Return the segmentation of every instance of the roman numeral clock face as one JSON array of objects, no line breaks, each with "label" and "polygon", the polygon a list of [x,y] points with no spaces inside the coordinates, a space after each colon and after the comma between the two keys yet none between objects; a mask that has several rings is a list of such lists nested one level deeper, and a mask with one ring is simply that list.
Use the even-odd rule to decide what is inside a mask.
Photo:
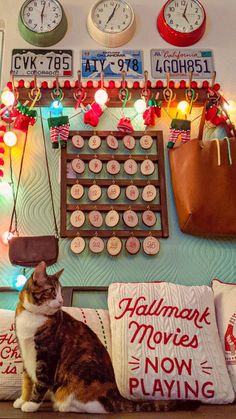
[{"label": "roman numeral clock face", "polygon": [[26,0],[22,6],[19,17],[18,24],[21,35],[25,40],[34,45],[41,46],[49,46],[59,42],[65,34],[67,29],[67,20],[63,9],[58,0]]},{"label": "roman numeral clock face", "polygon": [[163,38],[168,42],[174,45],[181,46],[187,46],[196,43],[202,36],[205,30],[206,22],[206,14],[204,9],[199,0],[169,0],[163,7],[157,19],[157,28]]}]

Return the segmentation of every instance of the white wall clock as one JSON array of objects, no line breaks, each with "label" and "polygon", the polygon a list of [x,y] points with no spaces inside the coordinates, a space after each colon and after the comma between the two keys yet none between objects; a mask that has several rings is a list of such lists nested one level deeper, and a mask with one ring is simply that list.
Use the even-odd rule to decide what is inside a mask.
[{"label": "white wall clock", "polygon": [[23,4],[21,8],[18,21],[18,25],[21,36],[29,43],[36,46],[45,47],[53,45],[59,42],[64,36],[67,30],[67,20],[63,8],[58,0],[26,0]]},{"label": "white wall clock", "polygon": [[130,4],[125,0],[98,0],[91,9],[88,16],[87,23],[88,31],[92,38],[102,45],[109,48],[118,47],[125,44],[133,37],[135,30],[135,16],[134,11]]},{"label": "white wall clock", "polygon": [[169,43],[181,47],[193,45],[200,40],[204,33],[206,26],[206,12],[199,0],[168,0],[162,8],[157,20],[157,28],[161,36]]}]

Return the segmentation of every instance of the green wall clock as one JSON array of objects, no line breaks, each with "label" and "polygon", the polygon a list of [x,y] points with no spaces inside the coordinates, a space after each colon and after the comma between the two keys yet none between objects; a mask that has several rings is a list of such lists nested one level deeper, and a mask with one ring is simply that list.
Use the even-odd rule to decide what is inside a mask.
[{"label": "green wall clock", "polygon": [[62,6],[58,0],[26,0],[22,6],[19,14],[18,25],[20,33],[24,40],[33,45],[43,47],[51,46],[59,42],[64,36],[67,30],[67,21],[65,13]]}]

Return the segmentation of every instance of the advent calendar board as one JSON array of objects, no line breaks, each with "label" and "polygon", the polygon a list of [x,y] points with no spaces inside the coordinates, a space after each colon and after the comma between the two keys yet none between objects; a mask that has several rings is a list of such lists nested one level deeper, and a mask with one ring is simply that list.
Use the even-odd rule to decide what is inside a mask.
[{"label": "advent calendar board", "polygon": [[[82,252],[84,245],[84,238],[89,238],[89,246],[95,254],[97,245],[99,254],[107,244],[108,254],[114,245],[120,247],[121,239],[125,239],[126,250],[131,254],[136,254],[139,250],[140,239],[146,240],[147,254],[152,254],[151,246],[157,242],[156,238],[168,238],[168,225],[163,140],[162,131],[135,132],[131,134],[107,131],[71,131],[67,145],[61,152],[61,212],[60,231],[61,237],[77,238],[78,253]],[[119,254],[118,249],[114,255]],[[115,241],[111,246],[111,240]],[[148,249],[150,244],[150,253]]]}]

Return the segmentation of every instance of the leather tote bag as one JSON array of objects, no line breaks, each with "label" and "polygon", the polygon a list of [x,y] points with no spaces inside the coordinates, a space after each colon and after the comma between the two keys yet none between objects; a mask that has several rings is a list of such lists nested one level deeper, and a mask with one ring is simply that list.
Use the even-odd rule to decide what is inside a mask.
[{"label": "leather tote bag", "polygon": [[227,138],[220,140],[202,141],[205,116],[205,110],[204,108],[201,120],[198,138],[192,140],[185,144],[178,145],[169,151],[169,158],[172,186],[179,224],[181,231],[188,234],[199,236],[208,236],[217,237],[236,236],[236,138]]}]

